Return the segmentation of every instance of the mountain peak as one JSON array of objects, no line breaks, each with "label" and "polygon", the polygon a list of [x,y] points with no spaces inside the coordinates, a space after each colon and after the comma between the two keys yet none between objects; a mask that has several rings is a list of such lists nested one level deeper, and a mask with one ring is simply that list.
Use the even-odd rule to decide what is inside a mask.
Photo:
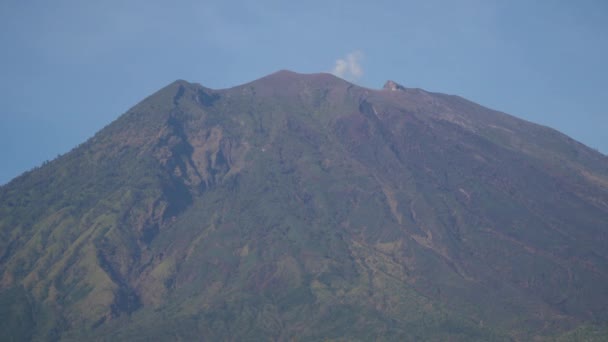
[{"label": "mountain peak", "polygon": [[330,78],[335,79],[340,79],[334,75],[330,73],[300,73],[285,69],[277,71],[266,76],[261,79],[293,79],[297,78],[308,79],[326,79]]},{"label": "mountain peak", "polygon": [[282,69],[275,72],[269,74],[263,77],[262,78],[262,79],[267,78],[291,78],[299,76],[300,74],[290,70],[284,69]]},{"label": "mountain peak", "polygon": [[277,71],[270,75],[286,75],[295,76],[299,74],[299,73],[296,72],[291,70],[286,69],[282,69]]},{"label": "mountain peak", "polygon": [[389,80],[384,84],[383,89],[392,91],[403,90],[407,89],[403,86],[391,80]]},{"label": "mountain peak", "polygon": [[336,86],[339,85],[344,86],[349,84],[348,82],[341,79],[330,73],[300,73],[288,70],[279,70],[279,71],[272,73],[261,78],[240,86],[249,86],[254,85],[268,90],[274,93],[279,92],[283,93],[297,91],[303,84],[312,85],[316,87]]}]

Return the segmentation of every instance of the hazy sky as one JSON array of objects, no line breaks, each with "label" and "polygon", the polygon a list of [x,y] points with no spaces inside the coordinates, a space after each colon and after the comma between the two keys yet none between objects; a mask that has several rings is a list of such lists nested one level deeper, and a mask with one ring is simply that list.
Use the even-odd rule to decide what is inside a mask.
[{"label": "hazy sky", "polygon": [[368,88],[380,88],[388,78],[406,86],[459,95],[494,109],[555,128],[592,147],[608,154],[608,107],[605,102],[608,91],[608,0],[480,1],[239,1],[74,1],[0,0],[0,184],[81,143],[146,96],[176,79],[183,79],[214,88],[224,88],[244,83],[281,69],[305,73],[332,71]]}]

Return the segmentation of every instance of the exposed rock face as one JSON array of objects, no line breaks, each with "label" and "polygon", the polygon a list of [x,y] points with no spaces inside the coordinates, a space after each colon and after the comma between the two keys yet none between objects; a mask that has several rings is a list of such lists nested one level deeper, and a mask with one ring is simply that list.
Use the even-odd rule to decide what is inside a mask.
[{"label": "exposed rock face", "polygon": [[384,84],[383,89],[388,90],[394,91],[401,90],[405,90],[406,88],[399,84],[391,80],[389,80]]},{"label": "exposed rock face", "polygon": [[0,189],[0,314],[0,339],[81,340],[85,339],[220,340],[344,339],[349,340],[504,340],[554,336],[583,325],[589,330],[608,318],[608,158],[553,130],[484,108],[458,97],[405,88],[391,80],[379,91],[361,88],[327,74],[304,75],[282,71],[250,83],[219,91],[182,81],[175,82],[141,102],[81,146],[45,166],[25,174]]}]

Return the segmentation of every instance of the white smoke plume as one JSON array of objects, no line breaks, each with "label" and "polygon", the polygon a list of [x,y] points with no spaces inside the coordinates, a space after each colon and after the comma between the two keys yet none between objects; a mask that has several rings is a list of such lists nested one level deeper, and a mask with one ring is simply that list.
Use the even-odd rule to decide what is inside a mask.
[{"label": "white smoke plume", "polygon": [[343,58],[336,60],[335,65],[332,70],[331,73],[339,77],[351,80],[355,80],[360,78],[363,74],[363,69],[361,65],[361,62],[363,58],[363,53],[360,51],[356,51],[349,53]]}]

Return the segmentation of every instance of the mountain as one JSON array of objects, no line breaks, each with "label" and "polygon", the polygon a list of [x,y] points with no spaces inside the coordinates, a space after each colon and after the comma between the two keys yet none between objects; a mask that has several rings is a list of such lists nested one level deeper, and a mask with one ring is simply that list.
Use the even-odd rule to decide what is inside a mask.
[{"label": "mountain", "polygon": [[603,340],[608,334],[608,158],[558,132],[476,104],[459,97],[404,87],[390,80],[382,90],[364,89],[328,74],[300,74],[282,71],[231,89],[216,90],[178,80],[149,97],[70,152],[0,187],[0,340],[279,340],[453,340]]}]

